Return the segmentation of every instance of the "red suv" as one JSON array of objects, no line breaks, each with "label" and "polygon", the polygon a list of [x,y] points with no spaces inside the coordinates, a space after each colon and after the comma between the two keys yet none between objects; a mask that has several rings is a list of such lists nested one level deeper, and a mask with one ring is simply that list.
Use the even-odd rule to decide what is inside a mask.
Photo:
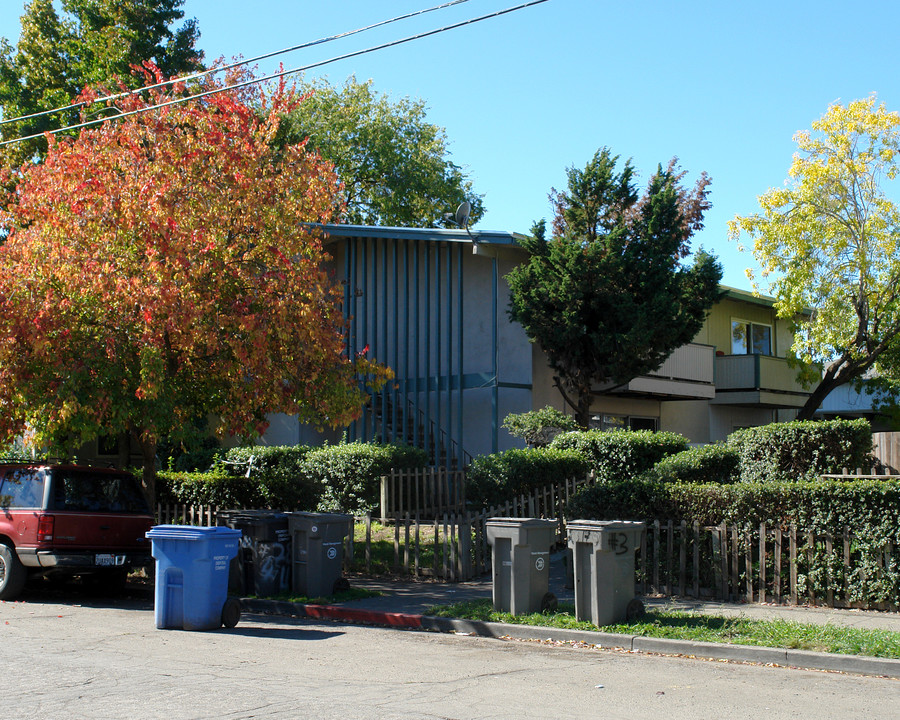
[{"label": "red suv", "polygon": [[0,464],[0,600],[8,600],[20,594],[28,575],[77,575],[90,582],[109,584],[111,589],[123,586],[131,567],[151,565],[150,543],[144,535],[154,523],[149,508],[136,478],[128,472],[82,466]]}]

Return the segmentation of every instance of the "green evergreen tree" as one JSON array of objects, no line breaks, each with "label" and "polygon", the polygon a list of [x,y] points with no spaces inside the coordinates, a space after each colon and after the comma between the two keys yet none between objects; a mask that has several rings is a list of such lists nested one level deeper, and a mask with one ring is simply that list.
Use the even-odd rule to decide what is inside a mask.
[{"label": "green evergreen tree", "polygon": [[[21,19],[21,35],[15,48],[7,38],[0,38],[0,110],[4,119],[29,115],[68,105],[88,86],[107,84],[115,91],[119,81],[132,88],[144,84],[144,80],[134,76],[132,67],[151,60],[167,78],[193,72],[202,67],[203,53],[194,47],[200,33],[195,20],[187,20],[178,30],[171,27],[185,15],[180,9],[182,0],[62,0],[62,16],[55,9],[52,0],[31,0]],[[45,132],[78,122],[80,116],[78,108],[67,111],[0,126],[0,138],[5,140]],[[44,158],[47,143],[42,138],[0,147],[0,163],[16,167],[26,160]]]},{"label": "green evergreen tree", "polygon": [[692,190],[684,187],[674,159],[666,169],[659,165],[641,198],[634,185],[634,170],[629,160],[618,170],[618,158],[603,147],[583,169],[568,168],[568,190],[551,193],[555,211],[552,238],[546,239],[546,222],[537,222],[524,246],[530,259],[507,275],[511,293],[509,313],[543,349],[555,374],[555,383],[581,427],[587,427],[593,394],[614,391],[634,378],[657,369],[676,348],[692,340],[718,297],[722,268],[714,257],[700,250],[689,265],[689,239],[700,227],[708,205],[708,178],[704,173]]}]

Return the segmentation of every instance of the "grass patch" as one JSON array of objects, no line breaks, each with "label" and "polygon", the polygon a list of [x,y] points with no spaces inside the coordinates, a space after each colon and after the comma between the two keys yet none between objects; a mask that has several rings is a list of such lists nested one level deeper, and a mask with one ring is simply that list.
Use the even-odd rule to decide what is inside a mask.
[{"label": "grass patch", "polygon": [[807,624],[777,619],[767,621],[704,615],[685,612],[651,610],[641,619],[633,622],[600,627],[575,619],[574,604],[560,603],[557,613],[537,613],[525,616],[513,616],[508,613],[494,611],[490,599],[427,608],[426,614],[445,617],[603,632],[651,637],[818,651],[838,654],[859,655],[887,658],[900,658],[900,632],[848,628],[831,625]]},{"label": "grass patch", "polygon": [[[378,575],[395,575],[401,573],[408,553],[410,569],[415,565],[415,528],[412,524],[409,529],[409,538],[407,546],[406,526],[400,525],[399,539],[395,553],[395,525],[383,525],[376,521],[372,521],[371,527],[370,558],[369,567],[367,571],[365,554],[366,540],[366,527],[364,523],[356,523],[354,527],[354,557],[350,567],[352,571]],[[433,524],[419,524],[419,568],[433,568],[435,554],[435,536]],[[442,545],[437,552],[442,551]]]}]

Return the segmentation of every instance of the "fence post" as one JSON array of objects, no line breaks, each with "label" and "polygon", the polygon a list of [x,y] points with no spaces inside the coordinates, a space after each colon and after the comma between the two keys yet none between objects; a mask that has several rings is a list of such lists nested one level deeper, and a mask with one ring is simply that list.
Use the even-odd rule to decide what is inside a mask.
[{"label": "fence post", "polygon": [[389,488],[389,477],[384,475],[380,477],[380,497],[381,519],[382,524],[385,524],[388,516]]},{"label": "fence post", "polygon": [[365,556],[366,572],[371,573],[371,519],[372,521],[371,510],[366,515],[366,537]]},{"label": "fence post", "polygon": [[759,574],[758,597],[760,603],[766,603],[766,523],[761,523],[759,527]]},{"label": "fence post", "polygon": [[652,591],[659,594],[660,584],[659,580],[660,558],[660,523],[658,519],[653,522],[653,554],[652,577]]},{"label": "fence post", "polygon": [[845,603],[849,606],[850,602],[850,531],[848,526],[845,526],[843,534],[843,546],[844,576],[843,580],[844,598]]},{"label": "fence post", "polygon": [[797,529],[795,524],[790,525],[789,550],[790,574],[790,592],[791,604],[797,605],[799,601],[798,595],[797,576]]},{"label": "fence post", "polygon": [[783,537],[783,533],[781,525],[775,527],[775,534],[773,554],[773,578],[774,602],[780,604],[782,601],[782,583],[781,579],[782,561]]},{"label": "fence post", "polygon": [[693,595],[696,599],[700,598],[699,580],[700,576],[700,547],[701,541],[699,521],[694,521],[693,526],[694,541],[693,548]]}]

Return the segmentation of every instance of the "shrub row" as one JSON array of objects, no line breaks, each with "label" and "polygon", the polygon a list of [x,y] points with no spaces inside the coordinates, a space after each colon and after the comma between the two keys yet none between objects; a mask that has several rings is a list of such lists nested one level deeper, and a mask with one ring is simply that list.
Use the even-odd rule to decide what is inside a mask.
[{"label": "shrub row", "polygon": [[662,459],[688,449],[688,442],[683,436],[668,432],[634,431],[625,430],[607,431],[594,430],[579,432],[570,432],[559,435],[551,442],[550,448],[576,450],[586,457],[599,482],[604,482],[633,477],[651,468]]},{"label": "shrub row", "polygon": [[703,525],[717,525],[723,522],[754,527],[763,522],[770,524],[792,524],[816,532],[838,532],[849,526],[857,534],[900,543],[900,482],[892,480],[814,481],[721,484],[669,483],[640,478],[584,488],[571,498],[566,516],[573,519],[609,520],[613,519],[695,521]]},{"label": "shrub row", "polygon": [[865,467],[870,464],[872,448],[871,428],[865,419],[853,420],[836,420],[821,422],[801,422],[777,423],[735,431],[726,442],[737,451],[740,459],[741,479],[749,482],[772,481],[790,481],[813,479],[823,474],[841,473],[842,468]]},{"label": "shrub row", "polygon": [[740,480],[740,460],[738,452],[732,447],[722,444],[717,444],[692,448],[664,458],[641,476],[645,479],[663,482],[684,482],[729,484]]},{"label": "shrub row", "polygon": [[561,483],[567,479],[584,477],[590,468],[588,460],[578,451],[553,448],[530,448],[509,450],[499,454],[476,457],[467,472],[467,502],[477,507],[488,507],[506,502],[533,489]]},{"label": "shrub row", "polygon": [[[418,448],[395,444],[384,445],[356,442],[311,448],[307,446],[237,448],[228,451],[224,461],[211,473],[160,472],[157,484],[157,496],[160,502],[217,505],[221,507],[249,507],[288,510],[311,510],[362,514],[375,507],[379,501],[379,477],[393,468],[424,467],[427,463],[427,455]],[[248,478],[246,472],[251,456],[253,460]]]}]

